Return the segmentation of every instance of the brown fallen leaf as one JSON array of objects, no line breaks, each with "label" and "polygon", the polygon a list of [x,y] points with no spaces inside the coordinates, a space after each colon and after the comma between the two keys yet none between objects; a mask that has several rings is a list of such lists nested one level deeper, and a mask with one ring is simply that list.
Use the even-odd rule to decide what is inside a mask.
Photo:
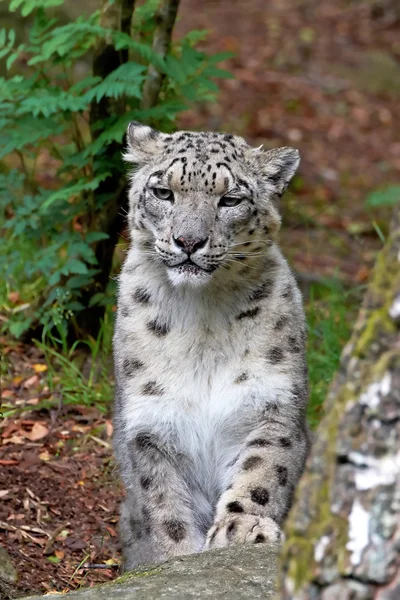
[{"label": "brown fallen leaf", "polygon": [[12,436],[3,440],[3,445],[12,444],[17,444],[22,445],[26,442],[25,441],[23,436],[13,435],[15,436]]},{"label": "brown fallen leaf", "polygon": [[31,432],[24,432],[24,436],[30,440],[31,441],[36,441],[42,439],[47,436],[49,432],[48,428],[41,424],[37,422],[33,425]]},{"label": "brown fallen leaf", "polygon": [[72,431],[81,433],[85,433],[91,429],[91,426],[77,425],[73,425],[71,429],[72,429]]},{"label": "brown fallen leaf", "polygon": [[79,538],[67,538],[65,542],[65,544],[69,549],[74,551],[81,550],[85,549],[87,546],[87,542]]},{"label": "brown fallen leaf", "polygon": [[39,402],[39,398],[35,397],[37,398],[33,398],[26,401],[26,404],[31,405],[37,405]]},{"label": "brown fallen leaf", "polygon": [[17,423],[13,422],[12,422],[7,423],[2,432],[2,437],[5,438],[10,437],[12,434],[13,433],[19,429],[19,427]]},{"label": "brown fallen leaf", "polygon": [[9,494],[10,490],[0,490],[0,498],[4,498],[5,497]]},{"label": "brown fallen leaf", "polygon": [[22,385],[23,388],[27,389],[34,386],[35,385],[39,382],[39,379],[37,375],[35,375],[26,380],[24,382]]},{"label": "brown fallen leaf", "polygon": [[19,464],[19,461],[15,460],[10,460],[0,459],[0,465],[4,466],[8,466],[15,465]]},{"label": "brown fallen leaf", "polygon": [[109,533],[111,537],[116,537],[117,535],[116,531],[112,526],[108,525],[105,526],[105,527],[108,532]]}]

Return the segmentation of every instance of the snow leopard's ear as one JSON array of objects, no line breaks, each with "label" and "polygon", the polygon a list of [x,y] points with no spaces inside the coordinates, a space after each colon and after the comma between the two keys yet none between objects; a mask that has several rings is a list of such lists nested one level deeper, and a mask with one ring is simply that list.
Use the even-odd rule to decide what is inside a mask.
[{"label": "snow leopard's ear", "polygon": [[124,160],[135,164],[141,166],[153,160],[156,155],[161,153],[163,148],[162,138],[166,135],[136,121],[133,121],[129,123],[126,136],[127,140],[127,149],[123,156]]},{"label": "snow leopard's ear", "polygon": [[290,147],[282,147],[265,151],[261,150],[257,150],[258,156],[258,161],[266,181],[274,190],[275,193],[280,197],[287,188],[299,165],[300,161],[300,155],[298,150]]}]

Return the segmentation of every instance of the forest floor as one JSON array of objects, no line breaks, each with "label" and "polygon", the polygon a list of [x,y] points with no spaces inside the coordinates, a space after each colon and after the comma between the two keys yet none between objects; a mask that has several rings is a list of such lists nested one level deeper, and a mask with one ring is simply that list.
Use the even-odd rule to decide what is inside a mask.
[{"label": "forest floor", "polygon": [[[182,128],[231,130],[247,137],[256,146],[294,145],[302,154],[301,169],[283,203],[284,228],[282,234],[284,249],[297,272],[310,279],[336,276],[352,288],[365,284],[381,241],[377,231],[385,230],[386,211],[371,212],[365,209],[365,197],[378,187],[400,181],[400,128],[398,106],[400,94],[400,14],[395,2],[384,0],[355,2],[322,0],[282,1],[249,0],[245,5],[237,0],[204,1],[182,0],[178,35],[195,27],[211,30],[205,49],[210,52],[231,50],[236,56],[226,63],[236,78],[222,81],[219,102],[189,110],[179,118]],[[69,590],[115,577],[120,557],[117,540],[118,505],[123,494],[112,459],[110,415],[103,412],[104,403],[92,406],[64,404],[55,387],[48,384],[48,365],[41,349],[2,339],[3,376],[2,385],[3,419],[0,423],[0,541],[6,547],[19,574],[18,587],[21,593]],[[95,564],[103,568],[89,568]]]}]

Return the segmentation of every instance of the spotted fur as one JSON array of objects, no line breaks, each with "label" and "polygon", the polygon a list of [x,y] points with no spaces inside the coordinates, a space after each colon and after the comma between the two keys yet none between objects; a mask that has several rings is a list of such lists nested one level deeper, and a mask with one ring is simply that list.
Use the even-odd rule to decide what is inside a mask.
[{"label": "spotted fur", "polygon": [[175,556],[233,544],[258,543],[280,538],[280,528],[291,504],[294,490],[302,471],[309,444],[305,416],[308,395],[305,356],[305,325],[300,292],[276,242],[281,220],[276,205],[298,166],[298,152],[287,147],[268,151],[251,148],[242,138],[229,134],[181,132],[167,135],[133,122],[128,129],[128,147],[125,158],[136,165],[131,176],[129,222],[131,245],[120,276],[118,308],[114,341],[117,393],[114,418],[114,446],[127,494],[121,510],[121,533],[126,569]]}]

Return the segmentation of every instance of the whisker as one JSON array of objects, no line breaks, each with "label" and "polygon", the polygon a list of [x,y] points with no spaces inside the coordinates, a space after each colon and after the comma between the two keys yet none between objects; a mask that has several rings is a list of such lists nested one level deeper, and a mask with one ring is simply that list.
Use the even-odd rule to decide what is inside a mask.
[{"label": "whisker", "polygon": [[149,251],[141,250],[141,254],[153,256],[157,256],[158,254],[158,253],[153,251]]},{"label": "whisker", "polygon": [[229,272],[229,270],[227,266],[227,265],[220,264],[219,267],[220,268],[228,272]]},{"label": "whisker", "polygon": [[242,262],[236,260],[231,258],[228,259],[230,260],[226,261],[230,263],[235,263],[246,267],[251,269],[255,269],[257,267],[252,266]]},{"label": "whisker", "polygon": [[228,252],[227,255],[230,256],[240,257],[247,256],[254,256],[252,257],[263,255],[266,253],[259,251],[255,252]]},{"label": "whisker", "polygon": [[245,240],[241,242],[236,242],[238,243],[231,244],[231,246],[238,246],[249,243],[262,243],[266,244],[269,242],[264,239],[252,239],[250,240]]}]

